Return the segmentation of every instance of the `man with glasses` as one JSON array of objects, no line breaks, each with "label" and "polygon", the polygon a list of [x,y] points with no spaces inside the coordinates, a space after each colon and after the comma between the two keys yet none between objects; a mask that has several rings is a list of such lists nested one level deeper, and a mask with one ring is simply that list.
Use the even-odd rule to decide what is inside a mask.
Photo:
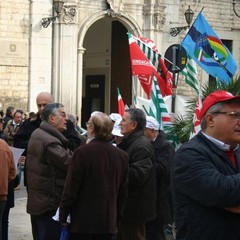
[{"label": "man with glasses", "polygon": [[[37,95],[36,102],[38,108],[38,112],[37,112],[35,117],[25,120],[14,137],[14,147],[25,149],[25,151],[23,155],[27,156],[27,150],[28,142],[34,130],[36,130],[40,125],[42,121],[42,113],[44,108],[48,103],[52,103],[54,101],[53,97],[50,93],[46,92],[42,92]],[[69,140],[68,147],[71,150],[73,150],[79,146],[83,144],[77,133],[73,124],[70,120],[67,120],[67,128],[61,133]],[[26,186],[26,180],[24,177],[25,184]]]},{"label": "man with glasses", "polygon": [[63,190],[69,164],[72,154],[68,147],[68,139],[61,133],[67,129],[67,117],[62,104],[58,103],[50,103],[45,106],[42,112],[42,121],[39,128],[33,132],[30,138],[27,151],[28,153],[26,164],[27,170],[27,183],[28,189],[27,210],[36,225],[37,233],[36,239],[41,240],[56,240],[60,239],[60,234],[61,228],[59,223],[54,221],[52,218],[55,214],[58,207]]},{"label": "man with glasses", "polygon": [[172,177],[175,214],[175,220],[177,231],[177,239],[188,240],[196,239],[201,240],[209,239],[228,240],[240,240],[240,177],[240,150],[239,146],[240,140],[240,96],[234,96],[228,92],[221,90],[212,93],[206,97],[203,103],[200,115],[201,126],[202,130],[192,139],[181,147],[175,155],[174,159]]},{"label": "man with glasses", "polygon": [[[51,94],[47,92],[42,92],[37,95],[36,100],[38,111],[35,116],[24,121],[22,125],[20,127],[18,131],[14,136],[14,147],[25,149],[24,156],[27,156],[27,149],[29,140],[33,132],[37,129],[38,129],[42,121],[42,113],[46,105],[53,102],[54,100],[52,94]],[[62,133],[69,141],[68,140],[68,145],[67,147],[71,150],[73,150],[79,146],[83,144],[77,133],[73,124],[70,120],[67,120],[67,126],[65,130],[64,129]],[[32,221],[32,231],[34,240],[36,240],[36,234],[35,225]],[[24,185],[27,186],[27,178],[26,174],[27,170],[26,165],[24,168]],[[28,160],[28,158],[26,158],[26,163]]]}]

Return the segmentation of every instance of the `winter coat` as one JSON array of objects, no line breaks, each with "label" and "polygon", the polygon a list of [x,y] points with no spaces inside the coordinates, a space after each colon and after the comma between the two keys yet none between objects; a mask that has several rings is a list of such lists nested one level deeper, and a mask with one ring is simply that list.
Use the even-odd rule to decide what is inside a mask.
[{"label": "winter coat", "polygon": [[[22,123],[21,121],[19,124],[14,124],[13,121],[14,120],[10,120],[6,126],[3,132],[3,135],[5,135],[8,143],[11,146],[13,146],[13,138],[15,134],[16,134],[20,127]],[[16,127],[14,126],[16,125]]]},{"label": "winter coat", "polygon": [[154,150],[150,142],[144,135],[143,130],[139,130],[122,139],[124,140],[119,145],[119,147],[127,152],[129,156],[129,185],[128,196],[126,204],[123,215],[122,221],[129,222],[144,222],[155,218],[156,214],[156,172]]},{"label": "winter coat", "polygon": [[[38,113],[37,113],[35,118],[30,118],[24,121],[16,134],[15,133],[14,140],[14,147],[21,148],[27,150],[28,142],[30,138],[32,133],[39,127],[42,121]],[[83,144],[77,133],[73,124],[69,119],[67,122],[67,130],[61,133],[69,140],[68,144],[68,148],[73,151],[76,148]],[[25,156],[27,155],[27,151],[25,151],[23,155]]]},{"label": "winter coat", "polygon": [[[27,149],[29,140],[33,132],[37,129],[38,129],[42,121],[38,113],[37,113],[35,118],[30,118],[24,121],[16,134],[15,133],[14,140],[14,147],[25,149],[24,153],[22,154],[27,157]],[[83,144],[83,143],[79,137],[78,133],[75,129],[74,125],[73,124],[69,119],[67,122],[67,130],[61,133],[69,140],[67,144],[68,144],[68,148],[73,151],[76,148]],[[26,174],[27,170],[26,163],[28,159],[25,160],[24,175],[24,185],[27,186],[27,178]]]},{"label": "winter coat", "polygon": [[[239,169],[234,168],[231,161],[225,152],[218,147],[200,132],[200,133],[187,143],[183,145],[177,152],[174,157],[173,170],[172,174],[173,188],[174,206],[175,220],[177,231],[177,240],[240,240],[240,214],[232,213],[226,210],[227,207],[240,206],[240,176]],[[238,148],[235,152],[239,168],[240,166],[240,149]]]},{"label": "winter coat", "polygon": [[38,129],[33,132],[29,141],[27,150],[28,152],[26,164],[27,169],[27,184],[28,188],[27,211],[29,214],[36,215],[40,215],[48,211],[54,210],[58,208],[60,199],[62,194],[69,164],[71,157],[71,153],[67,147],[68,141],[59,131],[47,122],[43,121]]},{"label": "winter coat", "polygon": [[117,223],[121,217],[127,196],[128,170],[128,157],[126,153],[120,149],[114,147],[111,143],[104,140],[94,139],[90,143],[75,150],[73,158],[69,168],[69,170],[63,195],[60,205],[60,221],[65,223],[69,212],[71,215],[71,220],[70,231],[76,233],[116,233],[117,229]]},{"label": "winter coat", "polygon": [[173,145],[167,140],[164,132],[160,131],[156,139],[152,144],[154,148],[156,160],[156,175],[157,183],[156,181],[157,196],[157,200],[156,204],[157,208],[157,220],[161,225],[173,223],[173,206],[172,193],[171,188],[170,173],[172,162],[173,157],[175,152]]},{"label": "winter coat", "polygon": [[12,152],[8,145],[4,140],[0,139],[0,201],[7,201],[8,189],[8,185],[9,181],[13,180],[16,176],[16,170]]}]

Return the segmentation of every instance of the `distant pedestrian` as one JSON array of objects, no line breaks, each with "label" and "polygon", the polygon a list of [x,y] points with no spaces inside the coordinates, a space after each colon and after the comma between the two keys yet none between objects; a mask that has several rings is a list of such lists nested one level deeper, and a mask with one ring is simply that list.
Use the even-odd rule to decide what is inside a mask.
[{"label": "distant pedestrian", "polygon": [[13,115],[13,119],[8,121],[7,125],[6,125],[4,130],[3,133],[5,136],[9,145],[12,146],[13,146],[13,138],[17,132],[20,127],[22,123],[22,114],[21,112],[17,110]]},{"label": "distant pedestrian", "polygon": [[6,113],[3,120],[4,122],[3,128],[4,130],[9,121],[13,119],[14,111],[15,113],[15,108],[13,106],[9,106],[6,110]]},{"label": "distant pedestrian", "polygon": [[93,113],[87,123],[88,138],[92,140],[87,144],[75,150],[73,158],[70,165],[62,199],[60,205],[60,220],[62,224],[67,225],[67,217],[69,213],[71,217],[71,223],[69,227],[71,234],[71,240],[113,240],[116,233],[118,223],[121,218],[127,195],[128,171],[128,155],[120,149],[113,146],[110,141],[111,140],[112,122],[110,118],[105,114],[100,112]]}]

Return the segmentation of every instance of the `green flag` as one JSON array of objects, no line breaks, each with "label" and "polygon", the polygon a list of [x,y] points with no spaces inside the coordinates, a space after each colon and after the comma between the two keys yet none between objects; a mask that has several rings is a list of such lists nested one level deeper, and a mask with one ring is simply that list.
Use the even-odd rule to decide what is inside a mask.
[{"label": "green flag", "polygon": [[199,95],[199,89],[197,77],[197,70],[196,63],[188,54],[187,63],[185,67],[182,72],[182,73],[185,77],[185,82],[193,88],[195,89],[195,90]]}]

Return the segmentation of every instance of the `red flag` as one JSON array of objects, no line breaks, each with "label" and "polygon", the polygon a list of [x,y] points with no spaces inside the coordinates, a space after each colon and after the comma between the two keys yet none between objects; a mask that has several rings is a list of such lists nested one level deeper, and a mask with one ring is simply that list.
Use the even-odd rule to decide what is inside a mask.
[{"label": "red flag", "polygon": [[119,88],[117,88],[118,96],[118,112],[122,117],[124,115],[125,107],[123,100],[121,96]]},{"label": "red flag", "polygon": [[198,99],[196,103],[196,107],[194,112],[193,123],[194,126],[193,131],[190,135],[190,139],[196,135],[201,129],[201,123],[199,119],[199,115],[202,107],[202,99],[201,94],[199,94]]},{"label": "red flag", "polygon": [[132,74],[133,76],[137,76],[144,90],[147,95],[148,99],[150,99],[151,95],[152,75],[156,76],[159,84],[160,88],[162,94],[165,95],[166,85],[164,81],[157,72],[155,68],[150,61],[144,54],[141,50],[136,42],[131,36],[129,33],[129,40],[130,56],[131,62]]},{"label": "red flag", "polygon": [[167,68],[164,61],[155,44],[151,39],[148,39],[143,37],[139,37],[132,35],[131,36],[137,43],[141,50],[147,58],[152,64],[156,70],[158,74],[159,75],[154,74],[157,78],[157,79],[159,86],[161,86],[163,81],[165,84],[165,88],[163,92],[163,86],[159,88],[161,88],[161,92],[163,96],[168,95],[172,95],[172,75],[170,71]]},{"label": "red flag", "polygon": [[161,57],[160,58],[161,73],[162,73],[161,75],[164,80],[165,78],[166,84],[166,88],[165,95],[172,95],[173,91],[172,90],[172,75],[170,71],[168,70],[166,66],[163,58]]}]

